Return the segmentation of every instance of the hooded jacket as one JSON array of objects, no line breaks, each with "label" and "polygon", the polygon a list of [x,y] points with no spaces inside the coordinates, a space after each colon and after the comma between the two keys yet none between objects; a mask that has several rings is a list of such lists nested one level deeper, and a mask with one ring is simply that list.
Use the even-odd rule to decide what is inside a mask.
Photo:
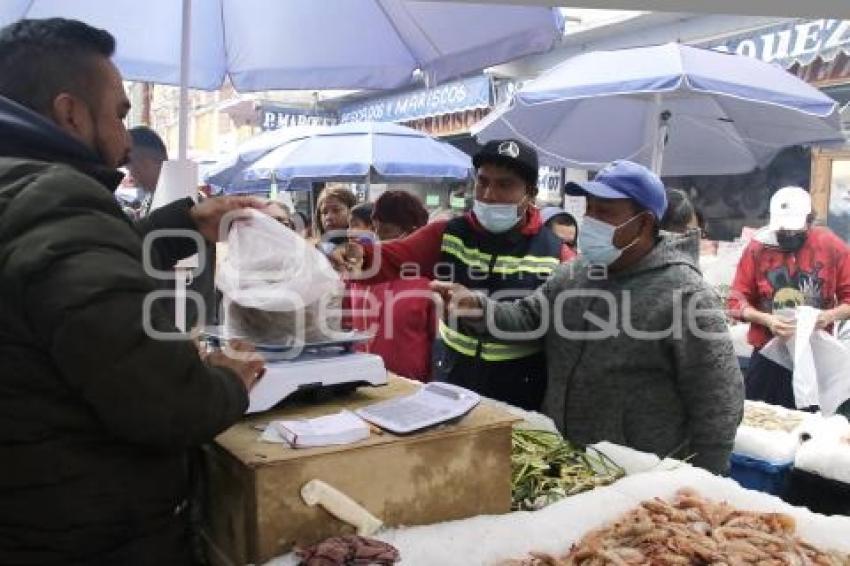
[{"label": "hooded jacket", "polygon": [[662,456],[692,457],[695,464],[717,473],[725,472],[743,409],[743,382],[727,328],[720,299],[702,277],[693,254],[695,235],[683,236],[664,234],[652,251],[629,269],[607,275],[580,259],[559,267],[547,282],[531,296],[509,304],[484,300],[485,310],[500,331],[522,332],[543,331],[550,378],[543,409],[568,439],[583,445],[605,440]]},{"label": "hooded jacket", "polygon": [[[151,339],[144,327],[145,300],[158,286],[142,267],[142,234],[159,227],[191,228],[187,202],[179,202],[152,216],[143,227],[130,224],[112,194],[121,174],[104,166],[95,154],[43,118],[6,99],[0,98],[0,463],[0,564],[180,563],[186,557],[185,514],[187,487],[186,449],[210,440],[240,417],[248,403],[243,385],[230,370],[205,366],[192,343]],[[156,263],[162,268],[193,251],[179,241],[160,241],[155,247]],[[155,303],[148,308],[151,327],[175,333],[168,314]]]}]

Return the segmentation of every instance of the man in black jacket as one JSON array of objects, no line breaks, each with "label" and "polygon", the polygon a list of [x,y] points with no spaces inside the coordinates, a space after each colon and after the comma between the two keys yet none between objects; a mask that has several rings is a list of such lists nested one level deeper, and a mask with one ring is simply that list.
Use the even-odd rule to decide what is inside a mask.
[{"label": "man in black jacket", "polygon": [[[112,194],[122,176],[115,169],[126,161],[130,141],[122,121],[130,107],[119,74],[110,59],[115,47],[112,35],[79,22],[54,19],[21,21],[0,30],[0,463],[0,564],[178,564],[190,561],[186,527],[187,449],[207,441],[236,421],[247,407],[247,392],[262,371],[262,362],[252,357],[239,361],[217,353],[202,359],[191,342],[154,340],[148,330],[175,331],[167,313],[156,303],[145,303],[158,284],[143,269],[142,235],[163,227],[198,230],[209,240],[216,239],[223,214],[255,203],[251,199],[212,200],[194,206],[189,198],[158,210],[137,227],[126,220]],[[159,239],[154,246],[155,264],[164,269],[195,251],[189,239]]]}]

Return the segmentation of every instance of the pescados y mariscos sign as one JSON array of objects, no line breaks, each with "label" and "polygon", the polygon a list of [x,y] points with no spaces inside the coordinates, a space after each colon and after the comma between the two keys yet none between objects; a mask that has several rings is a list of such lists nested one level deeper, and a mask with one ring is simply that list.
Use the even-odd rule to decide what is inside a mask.
[{"label": "pescados y mariscos sign", "polygon": [[443,114],[457,112],[473,108],[490,106],[491,102],[491,89],[489,77],[480,76],[451,82],[433,88],[407,92],[344,106],[340,110],[340,123],[369,121],[402,122]]},{"label": "pescados y mariscos sign", "polygon": [[850,20],[820,19],[819,20],[797,21],[785,23],[725,39],[721,42],[707,45],[710,49],[738,54],[760,59],[766,62],[774,62],[784,66],[789,66],[796,62],[806,65],[819,56],[830,61],[842,50],[850,55]]}]

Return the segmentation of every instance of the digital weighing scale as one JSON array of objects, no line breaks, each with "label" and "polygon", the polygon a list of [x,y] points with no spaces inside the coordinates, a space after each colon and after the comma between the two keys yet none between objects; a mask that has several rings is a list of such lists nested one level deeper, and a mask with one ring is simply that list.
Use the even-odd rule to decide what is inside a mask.
[{"label": "digital weighing scale", "polygon": [[[359,386],[381,386],[387,384],[387,372],[380,356],[354,351],[357,344],[369,341],[372,337],[370,333],[356,332],[340,332],[336,339],[319,342],[288,345],[264,344],[254,344],[255,350],[266,358],[266,373],[254,386],[249,395],[250,402],[247,414],[269,410],[283,400],[298,392],[355,388]],[[213,348],[219,349],[224,341],[240,338],[228,334],[223,326],[209,326],[202,332],[202,339]]]}]

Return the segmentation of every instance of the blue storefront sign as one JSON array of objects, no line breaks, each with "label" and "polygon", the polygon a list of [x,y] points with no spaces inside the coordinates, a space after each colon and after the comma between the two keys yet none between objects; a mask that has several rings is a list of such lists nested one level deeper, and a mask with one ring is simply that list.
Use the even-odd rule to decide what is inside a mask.
[{"label": "blue storefront sign", "polygon": [[807,65],[819,57],[828,61],[833,59],[842,51],[850,55],[850,20],[821,19],[817,20],[800,20],[784,23],[724,39],[720,42],[710,43],[706,46],[720,51],[740,54],[789,67],[795,63]]},{"label": "blue storefront sign", "polygon": [[274,130],[287,127],[306,125],[333,125],[339,122],[334,114],[309,110],[308,109],[288,107],[271,104],[264,104],[259,108],[261,129],[264,131]]},{"label": "blue storefront sign", "polygon": [[490,106],[492,101],[491,94],[491,85],[489,77],[480,76],[447,83],[434,88],[412,91],[343,106],[340,110],[340,122],[384,121],[389,122],[404,122],[434,116]]}]

